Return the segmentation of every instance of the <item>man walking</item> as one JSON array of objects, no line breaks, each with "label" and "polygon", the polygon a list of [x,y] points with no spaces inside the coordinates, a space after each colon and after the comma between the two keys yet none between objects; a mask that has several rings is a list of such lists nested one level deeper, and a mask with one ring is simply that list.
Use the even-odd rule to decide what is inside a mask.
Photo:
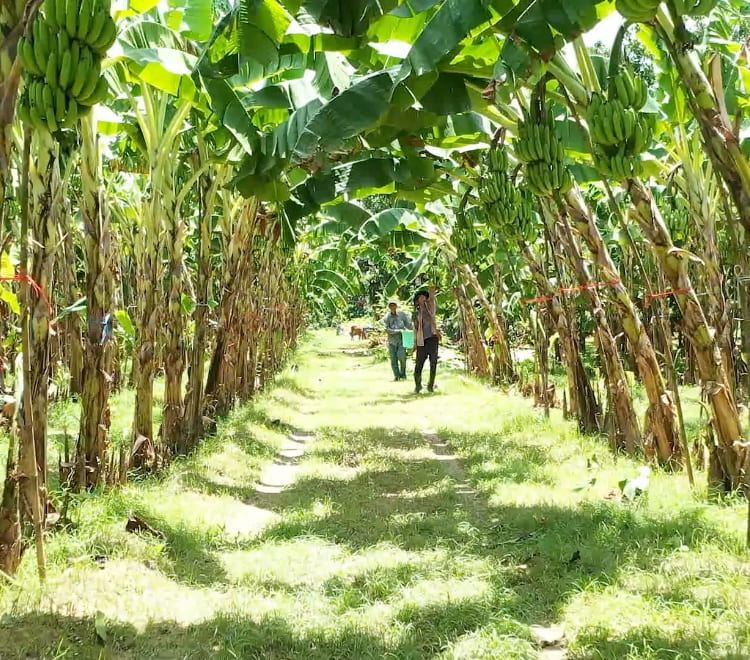
[{"label": "man walking", "polygon": [[388,305],[389,310],[384,319],[384,323],[388,339],[388,346],[392,368],[395,380],[397,381],[406,379],[406,352],[403,344],[402,331],[406,329],[411,330],[413,329],[412,321],[407,314],[403,311],[398,310],[398,304],[395,300],[391,300]]},{"label": "man walking", "polygon": [[435,287],[430,287],[430,290],[419,290],[415,296],[416,312],[415,322],[417,354],[414,373],[415,385],[415,393],[420,393],[422,388],[422,371],[425,362],[429,356],[430,368],[430,374],[427,388],[429,393],[434,391],[438,356],[438,346],[440,333],[437,327],[436,314]]}]

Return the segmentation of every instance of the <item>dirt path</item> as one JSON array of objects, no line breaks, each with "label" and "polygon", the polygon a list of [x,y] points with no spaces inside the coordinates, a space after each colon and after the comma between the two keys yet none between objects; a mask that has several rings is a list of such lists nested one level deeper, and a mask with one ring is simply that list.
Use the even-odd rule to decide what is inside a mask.
[{"label": "dirt path", "polygon": [[[476,489],[472,488],[466,472],[458,457],[454,454],[449,444],[440,438],[437,432],[429,427],[425,419],[424,425],[423,436],[432,449],[435,459],[440,461],[446,473],[452,477],[455,482],[454,490],[465,506],[470,508],[475,514],[487,518],[487,507],[483,500],[479,497]],[[564,630],[561,626],[553,625],[532,625],[531,631],[535,641],[539,647],[539,660],[564,660],[568,657],[564,639],[565,635]]]},{"label": "dirt path", "polygon": [[300,468],[299,464],[309,445],[316,438],[313,433],[300,430],[295,430],[289,434],[287,439],[279,449],[275,460],[264,468],[256,488],[258,492],[266,494],[278,494],[293,484],[297,477]]}]

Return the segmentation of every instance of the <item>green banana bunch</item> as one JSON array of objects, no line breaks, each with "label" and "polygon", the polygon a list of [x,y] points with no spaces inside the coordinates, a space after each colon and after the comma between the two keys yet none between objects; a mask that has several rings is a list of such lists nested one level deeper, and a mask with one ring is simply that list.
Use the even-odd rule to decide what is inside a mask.
[{"label": "green banana bunch", "polygon": [[29,37],[19,40],[18,51],[25,70],[25,91],[19,100],[19,116],[37,129],[55,133],[62,129],[75,126],[78,118],[90,111],[92,106],[104,100],[108,93],[108,83],[101,73],[101,61],[116,39],[116,26],[110,14],[111,8],[110,0],[44,0],[43,12],[38,13],[31,27]]},{"label": "green banana bunch", "polygon": [[635,76],[628,67],[623,67],[610,81],[608,98],[611,100],[616,99],[620,101],[626,108],[629,107],[636,111],[641,110],[647,101],[647,88],[645,83],[642,78]]},{"label": "green banana bunch", "polygon": [[532,104],[532,110],[529,117],[519,122],[515,147],[516,156],[525,165],[525,182],[532,193],[539,195],[550,195],[557,191],[564,194],[573,186],[573,180],[565,163],[565,149],[555,130],[554,119],[550,107],[544,113]]},{"label": "green banana bunch", "polygon": [[508,167],[508,163],[507,154],[504,148],[493,146],[489,152],[489,166],[492,171],[496,171],[505,172]]},{"label": "green banana bunch", "polygon": [[520,237],[527,242],[532,242],[537,239],[538,231],[538,226],[534,219],[533,203],[528,190],[518,194],[518,200],[515,209],[515,225],[516,235]]},{"label": "green banana bunch", "polygon": [[568,169],[563,162],[557,160],[552,162],[536,161],[527,165],[525,172],[528,189],[534,194],[547,196],[553,194],[556,190],[563,194],[570,190],[573,184],[573,180]]},{"label": "green banana bunch", "polygon": [[482,203],[485,221],[489,226],[499,232],[507,231],[508,226],[514,225],[520,197],[518,189],[508,174],[508,157],[504,147],[495,146],[490,150],[487,161],[487,171],[480,184],[479,191],[479,196]]},{"label": "green banana bunch", "polygon": [[647,100],[647,88],[645,82],[624,66],[610,78],[607,98],[594,94],[588,107],[586,117],[592,142],[594,147],[594,163],[604,174],[620,180],[637,177],[642,173],[643,165],[640,155],[650,147],[653,137],[653,132],[650,115],[640,112]]},{"label": "green banana bunch", "polygon": [[678,16],[707,16],[717,5],[719,0],[674,0],[674,6]]},{"label": "green banana bunch", "polygon": [[614,146],[626,141],[631,138],[635,129],[637,118],[635,111],[631,108],[626,107],[618,97],[607,100],[595,93],[588,110],[587,119],[593,141],[598,144],[608,146]]},{"label": "green banana bunch", "polygon": [[654,18],[662,0],[616,0],[615,5],[617,10],[625,19],[633,22],[650,23]]},{"label": "green banana bunch", "polygon": [[595,153],[595,162],[598,168],[605,174],[617,180],[625,180],[640,177],[643,173],[643,162],[638,154],[635,156],[627,154],[625,150],[621,148],[616,153],[609,155],[603,152],[599,152]]},{"label": "green banana bunch", "polygon": [[473,227],[464,226],[465,223],[459,221],[454,228],[450,239],[453,246],[456,250],[459,261],[465,264],[472,264],[476,261],[474,256],[476,252],[478,244],[476,232]]},{"label": "green banana bunch", "polygon": [[114,42],[116,37],[116,26],[111,16],[111,4],[109,0],[44,0],[44,14],[47,21],[54,30],[64,30],[71,39],[76,39],[90,48],[101,57],[105,56],[107,52]]}]

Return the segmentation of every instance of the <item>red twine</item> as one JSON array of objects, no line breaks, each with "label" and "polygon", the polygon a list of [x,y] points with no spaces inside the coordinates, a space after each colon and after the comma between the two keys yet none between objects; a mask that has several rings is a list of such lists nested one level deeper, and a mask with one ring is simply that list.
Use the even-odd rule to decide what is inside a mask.
[{"label": "red twine", "polygon": [[[559,293],[572,293],[582,291],[582,290],[599,288],[611,286],[617,286],[621,284],[621,280],[613,280],[615,281],[608,282],[590,283],[574,287],[563,287],[559,289]],[[522,304],[530,304],[540,302],[548,302],[554,299],[550,296],[541,296],[539,297],[522,300]]]},{"label": "red twine", "polygon": [[0,276],[0,281],[27,281],[38,297],[39,297],[45,301],[51,316],[53,308],[51,303],[46,293],[39,283],[30,275],[15,275],[11,276]]},{"label": "red twine", "polygon": [[[688,293],[693,291],[693,287],[685,287],[683,288],[675,289],[654,293],[646,293],[645,298],[647,306],[654,299],[667,297],[671,295],[679,295]],[[609,286],[616,286],[622,283],[620,279],[615,281],[602,283],[591,283],[575,287],[568,287],[560,288],[558,292],[565,293],[572,293],[587,289],[599,288]],[[550,296],[542,296],[534,298],[521,300],[523,304],[531,304],[541,302],[548,302],[554,299]]]},{"label": "red twine", "polygon": [[523,304],[530,304],[540,302],[545,302],[552,301],[553,298],[550,296],[542,296],[534,298],[521,300]]},{"label": "red twine", "polygon": [[678,295],[688,293],[693,290],[693,287],[684,287],[686,288],[675,289],[661,292],[653,293],[649,293],[645,295],[645,300],[667,297],[671,295]]}]

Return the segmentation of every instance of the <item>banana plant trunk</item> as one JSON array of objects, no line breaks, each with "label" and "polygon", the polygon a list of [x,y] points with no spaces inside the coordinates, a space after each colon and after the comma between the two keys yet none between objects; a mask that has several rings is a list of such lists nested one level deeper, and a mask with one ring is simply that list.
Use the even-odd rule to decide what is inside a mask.
[{"label": "banana plant trunk", "polygon": [[204,388],[205,359],[208,340],[209,305],[211,293],[212,272],[211,263],[211,245],[214,207],[220,183],[218,176],[214,176],[212,181],[204,175],[199,182],[201,211],[196,233],[198,248],[195,289],[196,295],[196,305],[193,313],[194,333],[191,351],[188,383],[185,401],[187,433],[190,450],[204,433],[201,403],[203,398]]},{"label": "banana plant trunk", "polygon": [[[11,163],[13,159],[14,147],[13,127],[17,92],[21,77],[21,68],[20,61],[15,55],[16,44],[23,30],[22,19],[26,0],[15,0],[11,2],[4,2],[0,8],[0,233],[5,227],[6,194],[11,183]],[[0,500],[0,570],[9,575],[14,574],[20,562],[23,549],[19,510],[20,499],[19,492],[19,483],[17,476],[19,447],[16,441],[17,436],[15,432],[10,435],[6,459],[6,468],[2,496]],[[20,409],[20,401],[16,404]]]},{"label": "banana plant trunk", "polygon": [[[21,75],[20,60],[14,55],[17,41],[22,31],[22,18],[27,0],[15,0],[11,2],[4,2],[0,8],[0,233],[5,229],[6,194],[11,181],[11,165],[14,148],[13,127],[16,97]],[[9,441],[2,495],[0,499],[0,570],[9,575],[14,574],[19,564],[23,550],[19,512],[19,483],[16,477],[18,453],[16,434],[12,433]]]},{"label": "banana plant trunk", "polygon": [[636,179],[627,181],[627,189],[633,205],[633,216],[638,222],[657,254],[667,280],[672,288],[683,317],[683,328],[693,347],[704,392],[711,404],[714,415],[713,423],[718,445],[711,448],[711,459],[716,469],[709,472],[714,475],[721,474],[721,478],[712,480],[711,488],[727,491],[736,490],[742,486],[748,450],[742,441],[741,423],[715,336],[708,324],[688,273],[688,262],[693,257],[689,253],[674,246],[668,229],[649,189]]},{"label": "banana plant trunk", "polygon": [[464,340],[469,372],[480,377],[487,378],[490,374],[489,364],[482,340],[480,326],[470,299],[462,282],[457,276],[454,291],[459,305],[463,338]]},{"label": "banana plant trunk", "polygon": [[547,299],[548,309],[557,329],[562,347],[563,357],[567,367],[566,372],[571,409],[577,417],[578,427],[581,432],[594,434],[600,432],[599,411],[595,394],[583,364],[577,340],[572,328],[569,314],[562,298],[557,295],[542,266],[534,256],[528,244],[521,240],[520,247],[525,259],[531,270],[540,295]]},{"label": "banana plant trunk", "polygon": [[715,205],[716,195],[720,195],[721,191],[714,192],[715,181],[700,178],[689,160],[683,159],[683,171],[686,183],[685,192],[694,222],[696,222],[698,230],[696,238],[704,264],[702,273],[706,292],[705,314],[710,326],[714,328],[716,339],[722,358],[724,369],[733,392],[735,384],[734,343],[732,331],[731,307],[725,294],[725,278],[722,268],[722,258],[719,251],[719,240],[716,224],[717,215]]},{"label": "banana plant trunk", "polygon": [[133,355],[133,366],[135,389],[135,406],[132,432],[133,438],[132,461],[133,467],[151,469],[155,466],[153,421],[153,385],[157,353],[157,334],[160,317],[160,308],[158,296],[160,285],[159,267],[160,224],[150,208],[144,208],[144,226],[138,228],[135,244],[135,253],[138,261],[136,285],[137,297],[137,309],[135,314],[136,336]]},{"label": "banana plant trunk", "polygon": [[641,380],[649,401],[644,427],[644,448],[647,458],[656,457],[661,464],[679,465],[682,460],[682,452],[676,405],[673,394],[667,387],[654,349],[645,326],[627,290],[622,282],[619,271],[597,227],[593,213],[582,197],[579,188],[575,186],[563,196],[561,212],[567,214],[575,228],[585,241],[599,273],[606,281],[610,299],[615,305]]},{"label": "banana plant trunk", "polygon": [[165,389],[162,423],[160,433],[162,442],[173,454],[186,454],[188,447],[187,435],[184,431],[185,411],[182,390],[182,381],[185,365],[185,349],[184,345],[185,319],[182,304],[184,269],[184,251],[185,227],[171,192],[165,190],[163,221],[165,225],[168,271],[164,302],[166,338],[164,353]]},{"label": "banana plant trunk", "polygon": [[29,227],[31,234],[30,254],[31,264],[30,275],[34,284],[35,294],[32,298],[32,308],[30,322],[30,359],[33,369],[30,382],[24,384],[30,388],[32,411],[35,454],[40,470],[40,487],[46,502],[47,430],[48,396],[51,368],[50,359],[50,325],[52,313],[50,296],[53,289],[52,276],[58,239],[58,210],[62,204],[63,189],[61,180],[58,147],[50,134],[45,131],[37,131],[32,142],[31,151],[36,157],[29,169]]},{"label": "banana plant trunk", "polygon": [[233,233],[225,247],[223,263],[222,294],[218,309],[218,326],[215,344],[206,384],[204,408],[209,415],[226,415],[232,407],[234,392],[234,378],[236,358],[236,342],[233,334],[238,313],[238,304],[244,288],[249,288],[252,284],[251,277],[253,262],[253,238],[257,225],[259,206],[256,200],[246,200],[240,212]]},{"label": "banana plant trunk", "polygon": [[[83,387],[84,353],[81,325],[81,320],[77,314],[69,314],[60,324],[60,333],[65,339],[66,344],[64,354],[70,375],[69,388],[70,394],[81,394]],[[64,289],[67,293],[67,300],[77,300],[80,296],[80,290],[77,283],[74,265],[76,261],[76,257],[74,241],[75,232],[68,229],[62,242],[63,255],[62,266],[58,270],[60,276],[65,278],[66,282]],[[66,214],[69,220],[70,215]]]},{"label": "banana plant trunk", "polygon": [[741,148],[740,139],[724,106],[722,84],[720,71],[721,59],[717,56],[709,65],[714,72],[718,94],[714,89],[695,50],[691,34],[686,28],[680,16],[675,23],[663,9],[658,12],[658,19],[664,37],[683,84],[688,92],[690,105],[701,132],[705,149],[715,170],[724,181],[738,212],[738,217],[746,232],[750,232],[750,160]]},{"label": "banana plant trunk", "polygon": [[15,573],[20,563],[23,547],[19,511],[19,487],[16,471],[16,459],[18,450],[16,433],[10,434],[2,498],[0,502],[0,571],[10,575]]},{"label": "banana plant trunk", "polygon": [[107,475],[110,420],[109,398],[111,389],[115,340],[112,330],[114,319],[112,304],[115,284],[110,216],[103,202],[103,192],[100,185],[101,169],[98,141],[92,117],[81,118],[80,127],[82,141],[81,160],[82,199],[81,213],[84,230],[84,245],[86,264],[87,326],[83,338],[84,346],[83,382],[81,396],[82,403],[76,465],[84,466],[85,475],[79,473],[79,488],[93,488],[107,482]]},{"label": "banana plant trunk", "polygon": [[616,423],[618,436],[613,444],[631,455],[642,447],[640,430],[627,377],[603,306],[590,274],[588,265],[582,254],[581,248],[565,218],[558,215],[555,219],[550,208],[547,212],[548,217],[552,217],[561,238],[566,253],[583,293],[590,303],[595,322],[599,348]]},{"label": "banana plant trunk", "polygon": [[493,349],[498,360],[500,371],[496,376],[501,383],[506,384],[511,383],[515,380],[516,376],[508,343],[505,326],[496,310],[489,301],[476,275],[468,264],[457,264],[458,270],[472,287],[485,313],[493,333],[494,345]]}]

